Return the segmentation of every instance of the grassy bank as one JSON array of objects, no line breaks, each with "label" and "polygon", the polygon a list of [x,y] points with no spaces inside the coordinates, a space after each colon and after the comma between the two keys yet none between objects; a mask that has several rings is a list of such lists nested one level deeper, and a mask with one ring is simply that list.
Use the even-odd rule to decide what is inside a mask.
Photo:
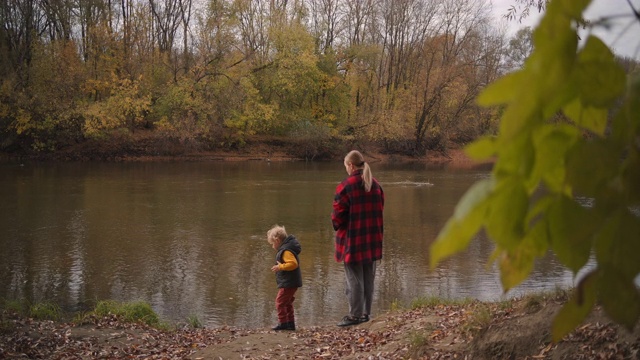
[{"label": "grassy bank", "polygon": [[322,326],[299,328],[295,331],[276,332],[269,329],[247,329],[224,326],[217,328],[202,328],[194,317],[182,324],[168,324],[159,319],[148,304],[140,302],[130,303],[100,302],[90,311],[74,314],[62,314],[56,306],[49,304],[27,304],[16,302],[5,302],[2,311],[2,326],[0,330],[0,358],[108,359],[117,358],[179,359],[261,359],[282,357],[288,358],[329,359],[442,359],[464,358],[483,359],[507,358],[518,359],[553,359],[557,358],[580,359],[636,359],[640,354],[640,329],[628,332],[610,321],[598,306],[584,323],[559,343],[550,342],[550,327],[555,315],[568,296],[567,291],[559,290],[494,302],[483,302],[471,299],[453,300],[431,297],[415,299],[411,304],[394,303],[388,312],[373,317],[371,321],[350,327]]},{"label": "grassy bank", "polygon": [[[161,320],[158,314],[154,311],[149,303],[143,301],[125,302],[119,302],[112,300],[98,301],[92,310],[70,313],[65,313],[59,305],[49,302],[32,303],[22,300],[1,300],[0,305],[0,331],[11,331],[12,323],[10,319],[15,317],[32,319],[38,321],[68,322],[80,326],[93,323],[98,318],[115,317],[119,322],[128,323],[139,323],[162,330],[170,330],[179,324],[172,324]],[[195,316],[189,316],[183,325],[187,325],[193,328],[202,327],[201,321]]]}]

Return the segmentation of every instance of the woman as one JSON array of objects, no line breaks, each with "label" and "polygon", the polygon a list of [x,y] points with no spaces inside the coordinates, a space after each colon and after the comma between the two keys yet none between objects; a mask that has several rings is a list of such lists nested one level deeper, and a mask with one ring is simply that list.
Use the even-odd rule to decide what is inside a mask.
[{"label": "woman", "polygon": [[359,151],[353,150],[347,154],[344,160],[344,165],[348,175],[336,188],[333,204],[332,221],[333,227],[336,232],[335,243],[335,260],[344,263],[346,282],[346,293],[349,304],[349,314],[342,319],[338,326],[348,326],[358,324],[369,320],[373,295],[376,266],[376,261],[382,259],[384,193],[382,187],[372,175],[370,168]]}]

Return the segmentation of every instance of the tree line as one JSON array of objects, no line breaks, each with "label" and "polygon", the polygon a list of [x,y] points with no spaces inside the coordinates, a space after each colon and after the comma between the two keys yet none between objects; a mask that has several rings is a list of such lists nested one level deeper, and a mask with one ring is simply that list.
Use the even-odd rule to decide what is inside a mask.
[{"label": "tree line", "polygon": [[489,1],[479,0],[142,0],[4,0],[0,9],[0,150],[46,152],[91,139],[99,141],[118,136],[127,138],[140,131],[151,132],[156,138],[174,141],[184,146],[240,146],[252,135],[298,138],[308,153],[316,153],[333,140],[374,141],[389,151],[420,155],[430,149],[445,150],[450,141],[469,141],[496,128],[497,110],[478,107],[474,102],[481,89],[505,73],[518,58],[508,56],[514,46],[527,47],[526,36],[510,41],[492,22]]},{"label": "tree line", "polygon": [[471,138],[491,127],[492,115],[472,104],[479,89],[500,75],[505,43],[504,37],[491,27],[487,1],[422,1],[324,0],[290,1],[237,0],[200,2],[192,0],[6,0],[0,10],[0,49],[2,84],[0,88],[0,127],[3,149],[50,151],[70,143],[150,129],[160,137],[173,138],[185,144],[240,144],[252,135],[259,134],[328,140],[337,137],[376,140],[391,148],[419,154],[429,147],[445,146],[452,133]]}]

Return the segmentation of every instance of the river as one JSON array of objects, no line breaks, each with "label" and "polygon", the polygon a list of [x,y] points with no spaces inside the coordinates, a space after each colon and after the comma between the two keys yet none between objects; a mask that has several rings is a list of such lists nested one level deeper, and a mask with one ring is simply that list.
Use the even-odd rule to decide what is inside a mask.
[{"label": "river", "polygon": [[[333,260],[333,233],[330,217],[334,188],[347,175],[341,162],[284,162],[245,161],[237,162],[46,163],[0,163],[0,298],[55,302],[70,312],[90,308],[97,300],[148,301],[163,320],[182,323],[189,317],[196,317],[206,326],[266,327],[276,322],[274,303],[276,293],[275,276],[269,270],[274,261],[274,251],[266,241],[266,232],[273,224],[281,224],[301,241],[303,249],[300,259],[304,285],[298,292],[294,303],[298,326],[334,324],[347,312],[342,265]],[[574,277],[550,255],[538,261],[530,279],[505,295],[500,285],[497,269],[486,264],[494,245],[480,236],[473,240],[468,250],[445,261],[433,271],[429,270],[429,248],[463,194],[475,181],[489,176],[489,170],[460,170],[416,164],[392,164],[372,163],[373,174],[384,188],[386,197],[384,258],[378,267],[373,316],[394,306],[409,306],[414,298],[432,296],[496,300],[529,292],[572,286]]]}]

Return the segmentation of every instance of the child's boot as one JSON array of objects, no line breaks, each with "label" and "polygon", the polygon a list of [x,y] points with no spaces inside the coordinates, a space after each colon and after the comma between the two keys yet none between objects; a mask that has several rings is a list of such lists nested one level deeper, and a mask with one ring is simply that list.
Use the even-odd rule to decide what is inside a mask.
[{"label": "child's boot", "polygon": [[276,326],[271,328],[273,329],[271,330],[277,330],[275,331],[284,330],[289,330],[289,323],[280,323]]},{"label": "child's boot", "polygon": [[285,324],[287,326],[287,330],[296,330],[295,326],[295,322],[293,321],[289,322]]}]

